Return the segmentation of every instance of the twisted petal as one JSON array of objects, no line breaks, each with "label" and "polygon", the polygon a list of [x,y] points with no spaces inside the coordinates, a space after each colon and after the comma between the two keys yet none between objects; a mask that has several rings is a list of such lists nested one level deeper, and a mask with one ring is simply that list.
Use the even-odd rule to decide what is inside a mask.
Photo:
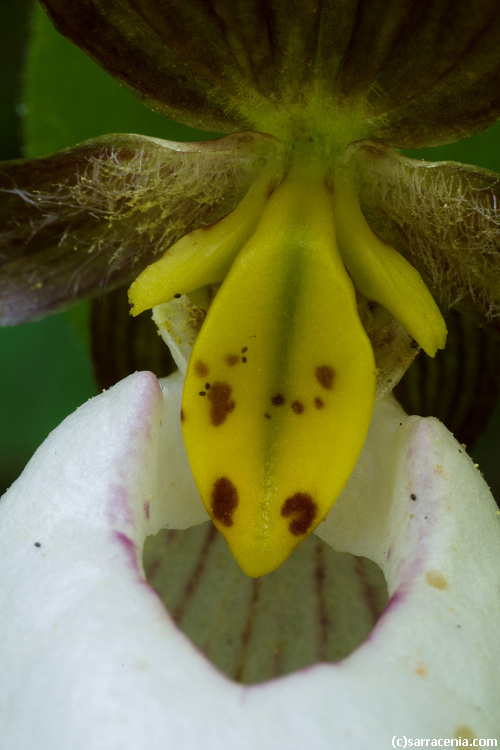
[{"label": "twisted petal", "polygon": [[458,0],[451,5],[447,0],[346,0],[324,0],[320,3],[297,0],[225,0],[218,2],[171,0],[77,0],[70,5],[64,0],[43,0],[57,28],[154,109],[191,125],[225,132],[251,128],[278,134],[277,125],[286,111],[301,112],[306,104],[312,104],[312,111],[335,122],[329,104],[341,102],[361,110],[371,133],[396,146],[416,147],[455,140],[492,125],[500,112],[500,13],[497,0],[478,0],[471,11],[470,0]]},{"label": "twisted petal", "polygon": [[498,736],[500,584],[500,534],[493,501],[478,471],[445,429],[433,419],[407,418],[389,401],[379,407],[359,463],[344,492],[322,528],[330,543],[377,560],[384,570],[392,599],[368,640],[341,664],[322,664],[251,688],[225,679],[177,629],[141,575],[140,550],[146,533],[164,525],[183,527],[204,519],[185,460],[179,434],[180,378],[168,382],[164,402],[155,377],[140,372],[82,407],[49,437],[0,504],[3,583],[0,594],[1,658],[7,679],[0,681],[3,746],[16,749],[70,747],[74,750],[190,748],[265,750],[277,747],[298,750],[312,744],[319,750],[329,750],[336,741],[348,750],[389,747],[393,735],[480,738]]},{"label": "twisted petal", "polygon": [[460,304],[477,312],[499,331],[500,291],[500,227],[498,213],[500,198],[500,177],[488,170],[451,162],[435,163],[409,159],[379,145],[370,145],[357,151],[356,156],[360,164],[359,176],[362,208],[371,227],[396,248],[418,269],[435,295],[448,305]]},{"label": "twisted petal", "polygon": [[139,272],[185,233],[228,214],[243,196],[271,150],[274,139],[248,132],[205,143],[181,144],[136,135],[114,135],[92,140],[43,159],[6,163],[0,170],[0,324],[9,325],[40,317],[82,299],[130,282]]}]

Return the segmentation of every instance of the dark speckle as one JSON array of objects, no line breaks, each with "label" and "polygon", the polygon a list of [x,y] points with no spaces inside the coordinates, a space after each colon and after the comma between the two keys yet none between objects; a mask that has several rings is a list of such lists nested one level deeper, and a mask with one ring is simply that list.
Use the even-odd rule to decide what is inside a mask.
[{"label": "dark speckle", "polygon": [[278,406],[283,405],[285,402],[285,397],[281,394],[277,394],[271,398],[271,401],[273,405]]},{"label": "dark speckle", "polygon": [[315,407],[318,409],[322,409],[324,406],[325,405],[323,400],[320,397],[316,397],[314,401]]},{"label": "dark speckle", "polygon": [[246,353],[248,351],[248,347],[243,347],[241,351],[242,354]]},{"label": "dark speckle", "polygon": [[200,377],[204,377],[208,374],[209,370],[207,364],[200,360],[199,360],[194,363],[194,368],[196,375]]},{"label": "dark speckle", "polygon": [[243,363],[247,363],[247,357],[242,357],[241,360]]},{"label": "dark speckle", "polygon": [[209,390],[210,388],[210,383],[206,382],[208,383],[205,383],[205,390]]},{"label": "dark speckle", "polygon": [[39,548],[41,547],[41,543],[39,542],[35,542],[34,545],[35,547]]},{"label": "dark speckle", "polygon": [[173,295],[175,299],[177,299],[181,297],[181,294],[177,293]]},{"label": "dark speckle", "polygon": [[225,361],[227,365],[231,367],[235,365],[239,360],[239,359],[238,355],[234,354],[227,354],[225,357]]},{"label": "dark speckle", "polygon": [[270,414],[266,412],[264,415],[265,418],[267,419],[271,419],[271,415]]},{"label": "dark speckle", "polygon": [[416,501],[417,498],[415,494],[413,493],[411,493],[410,497],[412,501]]},{"label": "dark speckle", "polygon": [[211,423],[215,426],[220,426],[225,422],[228,416],[234,409],[236,405],[234,400],[231,399],[232,388],[227,382],[214,382],[208,394],[208,398],[211,404],[211,411],[210,415]]},{"label": "dark speckle", "polygon": [[304,405],[299,401],[297,400],[292,402],[291,407],[295,414],[300,414],[304,412]]},{"label": "dark speckle", "polygon": [[180,415],[180,419],[182,423],[185,419],[185,414],[183,408],[181,408]]},{"label": "dark speckle", "polygon": [[238,505],[238,493],[234,484],[226,477],[220,477],[214,484],[212,491],[212,505],[211,507],[213,516],[224,525],[229,527],[233,525],[233,514]]},{"label": "dark speckle", "polygon": [[206,396],[206,392],[205,391],[201,391],[200,390],[199,395],[203,397]]},{"label": "dark speckle", "polygon": [[295,516],[290,522],[288,527],[290,532],[296,536],[306,534],[317,514],[317,507],[310,495],[306,493],[299,492],[286,499],[281,509],[282,516],[286,518]]},{"label": "dark speckle", "polygon": [[315,372],[316,377],[318,381],[323,388],[327,390],[331,390],[333,386],[335,371],[331,366],[327,365],[324,365],[316,367]]}]

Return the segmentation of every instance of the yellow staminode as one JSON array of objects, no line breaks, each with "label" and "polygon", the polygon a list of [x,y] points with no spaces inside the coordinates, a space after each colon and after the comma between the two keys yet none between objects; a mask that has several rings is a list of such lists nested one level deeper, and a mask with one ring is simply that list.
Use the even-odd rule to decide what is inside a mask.
[{"label": "yellow staminode", "polygon": [[297,180],[292,175],[272,194],[254,234],[240,252],[215,299],[193,349],[187,373],[183,399],[183,431],[190,462],[203,502],[244,572],[252,576],[264,575],[279,566],[297,545],[322,520],[339,495],[354,466],[366,436],[374,402],[375,370],[373,351],[358,317],[353,286],[344,268],[336,247],[331,194],[322,182]]}]

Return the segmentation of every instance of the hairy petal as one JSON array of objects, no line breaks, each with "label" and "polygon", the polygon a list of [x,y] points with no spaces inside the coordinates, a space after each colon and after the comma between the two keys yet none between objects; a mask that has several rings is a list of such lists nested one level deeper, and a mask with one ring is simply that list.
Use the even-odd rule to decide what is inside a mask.
[{"label": "hairy petal", "polygon": [[359,183],[362,207],[370,226],[388,242],[396,247],[420,272],[436,296],[447,305],[460,305],[473,310],[496,329],[500,330],[499,316],[500,308],[500,222],[498,212],[500,197],[500,176],[487,170],[451,162],[434,163],[404,158],[391,149],[372,144],[359,149],[355,156],[359,166]]},{"label": "hairy petal", "polygon": [[245,193],[276,141],[270,137],[247,133],[203,143],[181,144],[135,135],[115,135],[91,140],[46,158],[7,163],[0,168],[0,324],[10,325],[41,317],[88,296],[93,296],[130,282],[160,254],[187,232],[217,220],[232,210]]}]

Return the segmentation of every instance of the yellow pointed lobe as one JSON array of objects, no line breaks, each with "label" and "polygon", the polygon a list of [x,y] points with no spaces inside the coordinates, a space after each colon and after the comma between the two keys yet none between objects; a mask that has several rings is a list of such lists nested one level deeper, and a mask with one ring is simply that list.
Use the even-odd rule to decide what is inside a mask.
[{"label": "yellow pointed lobe", "polygon": [[353,180],[347,171],[338,170],[335,183],[335,204],[337,237],[342,258],[356,286],[362,294],[384,306],[401,324],[430,357],[434,357],[437,350],[445,347],[447,331],[444,320],[437,305],[419,273],[402,255],[376,235],[369,226],[360,208]]},{"label": "yellow pointed lobe", "polygon": [[168,249],[159,260],[147,267],[129,287],[129,300],[132,306],[131,314],[135,316],[146,310],[163,303],[171,301],[174,296],[188,293],[207,285],[222,282],[238,252],[253,232],[258,222],[268,196],[281,177],[282,165],[274,160],[260,175],[238,206],[222,219],[214,224],[199,229],[183,237]]}]

